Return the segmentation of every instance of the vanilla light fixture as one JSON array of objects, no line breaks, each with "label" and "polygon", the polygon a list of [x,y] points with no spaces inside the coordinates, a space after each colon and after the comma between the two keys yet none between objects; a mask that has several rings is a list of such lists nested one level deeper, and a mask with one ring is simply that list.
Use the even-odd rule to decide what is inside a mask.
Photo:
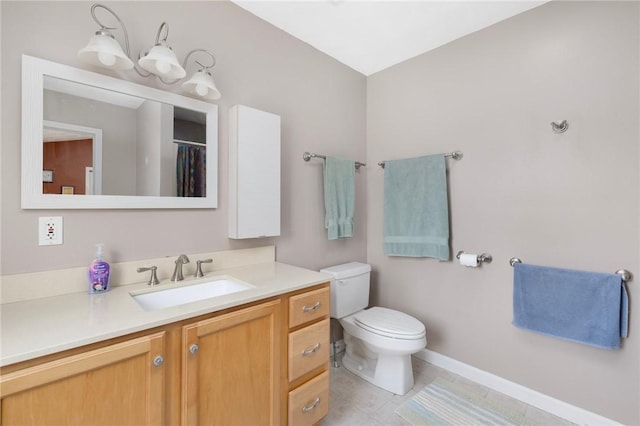
[{"label": "vanilla light fixture", "polygon": [[[204,65],[197,60],[193,61],[201,68],[192,75],[190,79],[182,84],[182,88],[189,93],[210,100],[215,100],[221,98],[221,93],[216,87],[210,70],[216,63],[215,58],[212,53],[205,49],[194,49],[187,54],[182,65],[181,65],[172,49],[167,42],[169,25],[165,22],[160,25],[156,37],[155,45],[148,50],[140,53],[137,66],[131,59],[128,34],[124,23],[114,11],[106,6],[97,3],[92,5],[91,10],[92,19],[101,27],[92,37],[86,47],[78,51],[78,57],[87,62],[94,65],[117,70],[128,70],[133,68],[140,76],[145,77],[155,76],[164,84],[174,84],[187,76],[186,69],[189,58],[195,54],[200,53],[209,57],[211,65]],[[125,44],[125,51],[121,46],[110,31],[116,28],[106,26],[99,21],[95,12],[96,8],[101,8],[112,14],[118,22],[123,32]]]}]

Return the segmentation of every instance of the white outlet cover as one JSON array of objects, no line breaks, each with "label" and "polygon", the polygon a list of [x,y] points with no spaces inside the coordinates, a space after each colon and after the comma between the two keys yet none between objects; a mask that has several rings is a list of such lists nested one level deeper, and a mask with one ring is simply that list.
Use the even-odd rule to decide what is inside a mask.
[{"label": "white outlet cover", "polygon": [[38,235],[39,239],[39,246],[55,245],[59,245],[63,244],[63,219],[60,215],[56,217],[39,217]]}]

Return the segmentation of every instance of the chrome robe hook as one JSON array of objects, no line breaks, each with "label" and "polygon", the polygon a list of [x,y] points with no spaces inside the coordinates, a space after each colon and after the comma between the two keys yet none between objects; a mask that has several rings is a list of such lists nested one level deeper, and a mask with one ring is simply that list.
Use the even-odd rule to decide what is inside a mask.
[{"label": "chrome robe hook", "polygon": [[559,134],[567,131],[569,126],[567,120],[563,120],[563,121],[559,123],[555,122],[551,122],[550,124],[554,132]]}]

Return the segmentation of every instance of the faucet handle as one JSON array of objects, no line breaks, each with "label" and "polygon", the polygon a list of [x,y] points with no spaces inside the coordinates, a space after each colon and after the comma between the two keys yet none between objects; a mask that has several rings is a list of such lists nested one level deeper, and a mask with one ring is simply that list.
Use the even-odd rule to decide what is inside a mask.
[{"label": "faucet handle", "polygon": [[151,271],[151,275],[149,281],[148,280],[148,285],[155,285],[159,284],[160,281],[158,279],[156,274],[157,268],[156,266],[153,266],[149,267],[143,267],[137,268],[137,272],[141,273],[142,272]]},{"label": "faucet handle", "polygon": [[196,271],[194,277],[199,278],[204,276],[201,265],[203,263],[212,263],[213,261],[213,259],[207,259],[205,260],[197,260],[196,263],[197,264]]}]

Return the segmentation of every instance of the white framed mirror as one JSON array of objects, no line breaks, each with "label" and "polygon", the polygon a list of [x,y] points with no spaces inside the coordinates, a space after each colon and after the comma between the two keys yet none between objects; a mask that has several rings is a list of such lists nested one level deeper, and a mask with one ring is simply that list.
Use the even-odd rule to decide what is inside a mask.
[{"label": "white framed mirror", "polygon": [[130,209],[217,208],[218,120],[217,105],[23,54],[22,62],[22,209]]}]

